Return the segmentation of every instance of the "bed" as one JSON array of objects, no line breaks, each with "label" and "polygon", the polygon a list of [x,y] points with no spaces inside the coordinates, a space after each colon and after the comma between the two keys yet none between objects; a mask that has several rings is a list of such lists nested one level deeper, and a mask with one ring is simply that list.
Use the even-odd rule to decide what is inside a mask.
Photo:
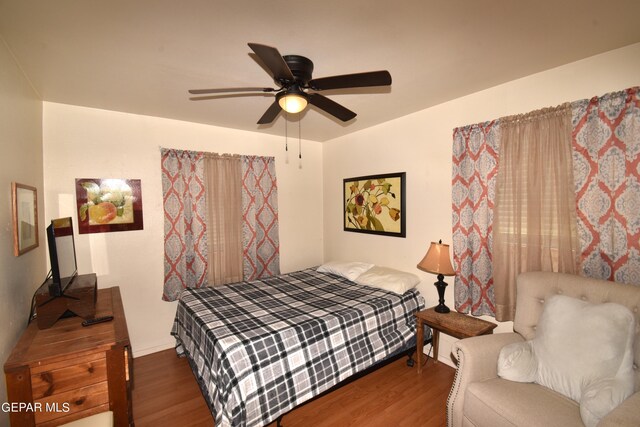
[{"label": "bed", "polygon": [[292,409],[355,374],[415,344],[415,312],[424,308],[424,300],[415,288],[399,294],[359,284],[339,276],[307,269],[251,282],[243,282],[212,288],[189,289],[184,291],[179,301],[172,330],[178,354],[187,357],[215,420],[216,427],[235,426],[264,426]]}]

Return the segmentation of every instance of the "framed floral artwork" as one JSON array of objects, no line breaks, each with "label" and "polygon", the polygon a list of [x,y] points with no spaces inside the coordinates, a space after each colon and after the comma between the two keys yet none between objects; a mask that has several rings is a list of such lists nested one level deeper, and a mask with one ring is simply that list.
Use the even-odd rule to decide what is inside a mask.
[{"label": "framed floral artwork", "polygon": [[14,247],[14,255],[19,256],[39,246],[38,225],[37,194],[37,188],[30,186],[12,182],[12,209],[13,225]]},{"label": "framed floral artwork", "polygon": [[84,178],[76,180],[76,196],[79,230],[80,234],[138,230],[143,230],[143,217],[141,183],[140,179],[107,179]]},{"label": "framed floral artwork", "polygon": [[405,197],[406,172],[348,178],[343,180],[343,201],[344,231],[376,234],[399,237],[406,237],[406,220]]}]

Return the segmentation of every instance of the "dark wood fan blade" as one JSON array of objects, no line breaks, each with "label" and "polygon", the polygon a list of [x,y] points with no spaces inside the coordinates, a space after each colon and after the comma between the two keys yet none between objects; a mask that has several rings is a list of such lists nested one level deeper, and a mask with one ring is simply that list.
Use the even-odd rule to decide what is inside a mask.
[{"label": "dark wood fan blade", "polygon": [[248,45],[263,62],[271,72],[275,80],[280,81],[294,81],[294,76],[282,56],[276,48],[264,45],[253,43],[248,43]]},{"label": "dark wood fan blade", "polygon": [[273,97],[273,95],[261,92],[255,92],[251,93],[242,93],[220,94],[200,95],[189,97],[189,100],[194,101],[211,100],[233,98],[254,97],[258,96],[263,97]]},{"label": "dark wood fan blade", "polygon": [[242,88],[227,88],[205,89],[198,89],[188,90],[189,93],[197,95],[202,94],[224,93],[239,92],[272,92],[276,89],[271,88],[253,87],[246,87]]},{"label": "dark wood fan blade", "polygon": [[307,95],[310,103],[339,119],[345,122],[350,120],[356,117],[356,113],[348,109],[326,97],[322,95],[316,93]]},{"label": "dark wood fan blade", "polygon": [[313,79],[309,82],[309,86],[315,90],[322,90],[348,88],[378,86],[386,86],[391,85],[392,81],[390,73],[385,70],[381,71],[377,71],[342,75]]},{"label": "dark wood fan blade", "polygon": [[274,121],[280,112],[281,108],[277,100],[275,100],[259,120],[256,124],[268,124]]}]

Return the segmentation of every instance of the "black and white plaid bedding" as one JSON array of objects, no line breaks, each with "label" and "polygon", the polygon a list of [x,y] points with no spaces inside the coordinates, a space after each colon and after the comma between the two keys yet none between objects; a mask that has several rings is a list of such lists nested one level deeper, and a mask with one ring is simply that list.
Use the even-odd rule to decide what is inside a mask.
[{"label": "black and white plaid bedding", "polygon": [[424,300],[415,289],[401,295],[356,284],[344,278],[308,269],[252,282],[244,282],[212,288],[190,289],[182,293],[171,333],[176,337],[178,353],[186,353],[215,419],[215,427],[236,426],[262,426],[352,375],[367,368],[400,349],[406,348],[415,331],[415,312],[424,308]]}]

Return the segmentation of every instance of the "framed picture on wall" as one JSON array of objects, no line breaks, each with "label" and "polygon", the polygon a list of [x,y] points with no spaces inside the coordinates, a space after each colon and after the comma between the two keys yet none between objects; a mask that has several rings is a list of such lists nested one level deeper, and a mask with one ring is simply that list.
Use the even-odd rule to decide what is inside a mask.
[{"label": "framed picture on wall", "polygon": [[344,231],[377,234],[398,237],[406,237],[406,208],[405,198],[406,172],[347,178],[343,180],[343,211]]},{"label": "framed picture on wall", "polygon": [[34,187],[14,182],[12,184],[12,211],[13,225],[14,247],[14,255],[19,256],[39,246],[38,227],[37,196],[37,189]]},{"label": "framed picture on wall", "polygon": [[143,217],[141,187],[141,181],[137,179],[111,179],[83,178],[76,180],[76,196],[79,230],[80,234],[138,230],[143,230]]}]

